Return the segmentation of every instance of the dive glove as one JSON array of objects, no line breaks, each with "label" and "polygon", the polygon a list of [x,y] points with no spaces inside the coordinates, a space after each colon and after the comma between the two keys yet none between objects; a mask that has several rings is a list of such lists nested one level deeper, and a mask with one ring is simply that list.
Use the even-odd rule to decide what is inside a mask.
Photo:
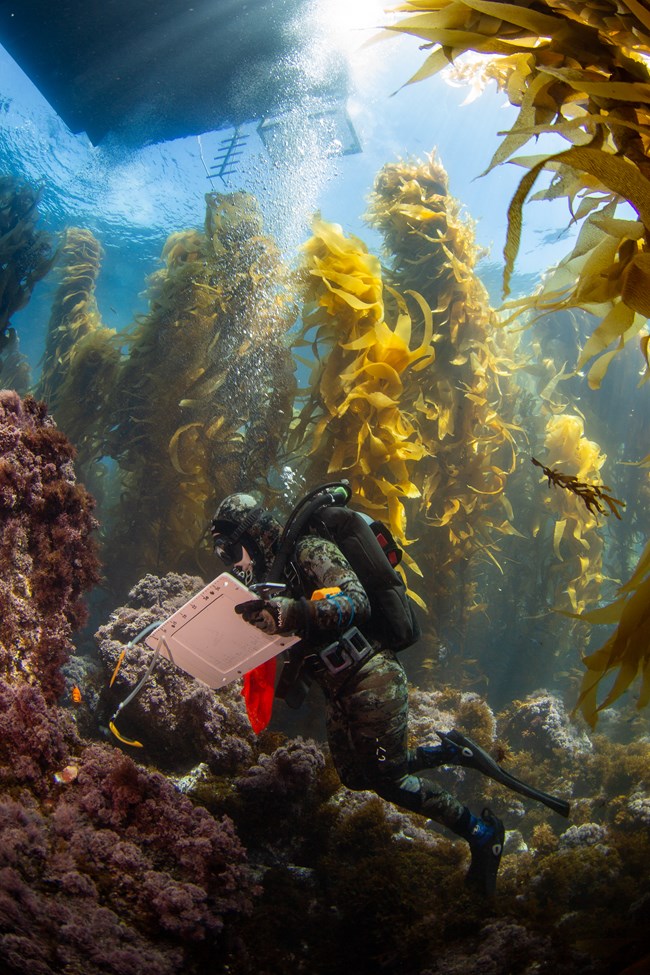
[{"label": "dive glove", "polygon": [[294,632],[301,625],[303,615],[300,601],[284,597],[278,597],[273,599],[255,599],[240,604],[235,607],[235,612],[247,622],[270,635],[279,633]]}]

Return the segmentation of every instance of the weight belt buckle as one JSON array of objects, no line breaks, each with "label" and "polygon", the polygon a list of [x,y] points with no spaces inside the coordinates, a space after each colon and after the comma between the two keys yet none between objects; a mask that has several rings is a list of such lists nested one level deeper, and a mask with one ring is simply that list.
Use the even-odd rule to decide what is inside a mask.
[{"label": "weight belt buckle", "polygon": [[373,646],[366,639],[357,627],[351,627],[341,635],[337,641],[329,645],[318,653],[320,659],[330,674],[336,675],[359,663],[368,657],[374,650]]}]

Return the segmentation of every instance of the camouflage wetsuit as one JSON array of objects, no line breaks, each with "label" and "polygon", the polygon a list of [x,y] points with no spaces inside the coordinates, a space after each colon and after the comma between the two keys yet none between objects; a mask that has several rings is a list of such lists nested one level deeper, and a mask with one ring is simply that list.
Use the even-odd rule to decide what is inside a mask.
[{"label": "camouflage wetsuit", "polygon": [[[394,653],[381,645],[381,637],[371,644],[366,641],[373,635],[369,599],[357,576],[337,546],[318,535],[306,535],[298,539],[291,560],[297,579],[292,595],[270,595],[245,601],[234,608],[246,621],[267,633],[297,633],[302,640],[291,648],[288,671],[297,682],[285,681],[285,691],[300,683],[296,668],[302,665],[325,693],[327,727],[332,756],[343,783],[353,789],[372,789],[383,798],[443,823],[470,843],[471,861],[466,881],[486,895],[494,892],[504,836],[503,823],[486,807],[479,818],[448,793],[437,788],[421,771],[449,764],[469,764],[456,739],[441,735],[441,746],[424,745],[409,753],[407,742],[408,700],[406,676]],[[210,526],[217,555],[247,585],[274,579],[276,574],[288,568],[282,548],[292,536],[252,495],[237,493],[222,499]],[[472,743],[461,735],[463,748],[473,761]],[[336,590],[316,600],[307,598],[320,589]],[[361,641],[355,627],[366,636]]]},{"label": "camouflage wetsuit", "polygon": [[343,784],[354,790],[368,789],[406,809],[422,814],[455,829],[465,808],[458,800],[419,773],[427,765],[438,765],[437,761],[428,762],[422,750],[409,751],[407,742],[408,704],[407,680],[403,667],[393,652],[374,641],[375,653],[358,664],[333,676],[322,663],[317,653],[353,624],[363,630],[371,615],[368,598],[358,578],[336,545],[318,536],[306,535],[297,544],[295,559],[304,592],[308,597],[315,590],[327,587],[340,587],[341,595],[309,602],[309,628],[300,646],[307,671],[323,690],[326,702],[326,726],[332,758]]}]

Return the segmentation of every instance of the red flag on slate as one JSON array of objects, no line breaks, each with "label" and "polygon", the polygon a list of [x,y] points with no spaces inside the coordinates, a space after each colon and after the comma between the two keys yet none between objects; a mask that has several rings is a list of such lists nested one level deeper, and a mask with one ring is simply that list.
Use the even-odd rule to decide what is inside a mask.
[{"label": "red flag on slate", "polygon": [[244,675],[242,694],[245,700],[246,710],[253,730],[257,735],[266,728],[271,718],[275,691],[276,657],[273,657]]}]

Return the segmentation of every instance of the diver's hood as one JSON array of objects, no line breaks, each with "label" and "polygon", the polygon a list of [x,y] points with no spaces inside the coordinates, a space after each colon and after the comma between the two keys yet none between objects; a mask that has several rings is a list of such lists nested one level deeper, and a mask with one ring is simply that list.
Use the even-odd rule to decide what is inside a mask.
[{"label": "diver's hood", "polygon": [[242,493],[235,493],[222,500],[217,509],[210,529],[214,537],[221,537],[229,543],[238,542],[245,547],[255,562],[255,572],[259,582],[265,577],[274,561],[282,532],[282,527],[272,514],[263,507],[253,496]]}]

